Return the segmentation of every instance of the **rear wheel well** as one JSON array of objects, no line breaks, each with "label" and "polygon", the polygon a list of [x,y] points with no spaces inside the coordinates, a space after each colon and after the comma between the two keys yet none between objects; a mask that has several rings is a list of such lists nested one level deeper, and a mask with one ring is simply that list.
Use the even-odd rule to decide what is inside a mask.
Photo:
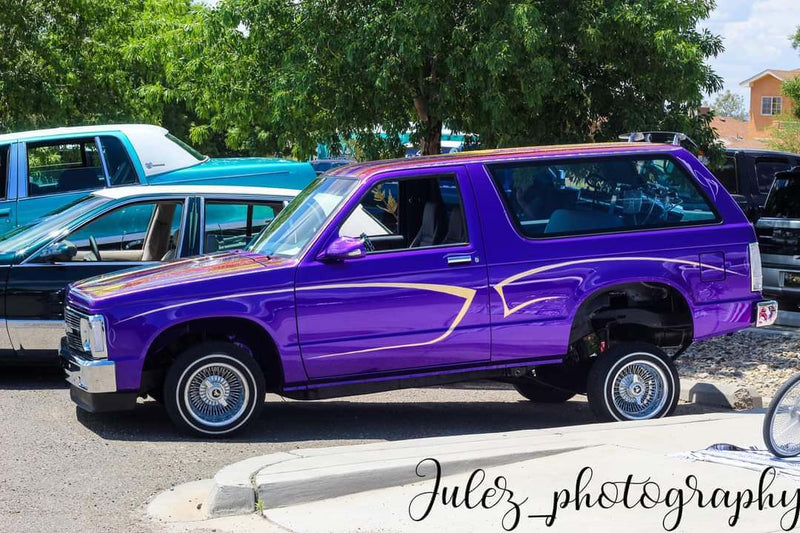
[{"label": "rear wheel well", "polygon": [[595,358],[616,344],[631,342],[645,342],[659,347],[672,357],[676,357],[690,345],[693,337],[693,322],[690,308],[684,296],[677,289],[662,283],[640,283],[622,284],[602,289],[585,300],[581,305],[574,318],[570,334],[568,352],[562,364],[537,367],[536,376],[556,386],[582,393],[586,391],[586,380]]},{"label": "rear wheel well", "polygon": [[283,382],[283,371],[278,351],[273,339],[260,325],[248,319],[232,317],[216,317],[189,321],[175,325],[161,332],[151,344],[145,359],[143,370],[144,378],[140,392],[160,391],[168,368],[177,357],[190,346],[203,342],[214,340],[232,342],[243,348],[256,360],[264,375],[268,392],[279,390]]},{"label": "rear wheel well", "polygon": [[693,321],[688,302],[678,290],[666,284],[641,282],[618,285],[604,289],[585,300],[576,313],[570,333],[570,351],[579,350],[579,356],[590,356],[616,343],[633,341],[650,343],[676,356],[691,343],[693,332]]}]

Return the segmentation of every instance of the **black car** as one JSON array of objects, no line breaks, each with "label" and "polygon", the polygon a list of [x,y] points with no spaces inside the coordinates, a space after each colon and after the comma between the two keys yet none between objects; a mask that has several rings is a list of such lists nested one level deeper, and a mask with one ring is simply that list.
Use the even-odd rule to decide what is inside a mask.
[{"label": "black car", "polygon": [[243,247],[285,207],[298,191],[265,187],[207,186],[185,185],[120,187],[95,191],[47,216],[18,227],[0,236],[0,288],[3,313],[0,317],[0,359],[7,361],[28,361],[42,357],[55,359],[64,328],[63,316],[64,296],[68,284],[89,277],[210,252],[235,250]]},{"label": "black car", "polygon": [[756,229],[761,255],[763,279],[763,293],[777,299],[783,309],[797,311],[800,303],[800,165],[791,170],[777,173],[760,218],[756,223]]},{"label": "black car", "polygon": [[800,165],[800,155],[782,152],[754,149],[727,149],[725,163],[722,168],[715,172],[716,177],[730,193],[751,220],[756,220],[761,214],[777,172],[789,170],[796,166]]}]

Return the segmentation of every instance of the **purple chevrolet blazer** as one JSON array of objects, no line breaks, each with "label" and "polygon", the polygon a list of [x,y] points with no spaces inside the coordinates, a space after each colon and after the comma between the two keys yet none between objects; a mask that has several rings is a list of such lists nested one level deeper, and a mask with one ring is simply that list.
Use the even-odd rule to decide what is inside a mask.
[{"label": "purple chevrolet blazer", "polygon": [[266,391],[297,399],[315,399],[476,379],[511,382],[522,396],[534,402],[557,403],[585,393],[593,411],[601,420],[639,420],[667,416],[676,407],[680,384],[673,361],[694,341],[774,322],[778,310],[775,302],[762,300],[759,254],[754,231],[737,204],[695,157],[678,146],[624,143],[509,149],[356,164],[337,168],[313,181],[244,251],[210,255],[93,278],[72,285],[66,298],[66,332],[60,354],[74,402],[87,411],[129,410],[146,394],[163,404],[180,430],[207,436],[232,434],[260,416]]}]

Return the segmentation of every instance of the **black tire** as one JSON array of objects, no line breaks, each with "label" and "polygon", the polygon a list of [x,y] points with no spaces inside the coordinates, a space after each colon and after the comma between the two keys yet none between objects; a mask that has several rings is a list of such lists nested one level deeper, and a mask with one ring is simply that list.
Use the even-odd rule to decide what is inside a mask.
[{"label": "black tire", "polygon": [[[651,344],[639,342],[630,342],[615,345],[596,359],[589,373],[587,387],[587,394],[590,407],[597,418],[602,421],[646,420],[665,417],[672,413],[677,405],[680,389],[680,381],[673,361],[659,348]],[[629,383],[629,387],[623,387],[625,380]]]},{"label": "black tire", "polygon": [[567,401],[573,397],[575,393],[550,387],[547,384],[532,380],[519,381],[514,383],[514,387],[522,396],[535,403],[562,403]]},{"label": "black tire", "polygon": [[258,417],[264,405],[265,391],[265,380],[261,369],[251,355],[237,345],[227,342],[211,341],[201,343],[191,347],[178,356],[169,369],[164,384],[164,405],[171,420],[183,432],[203,437],[227,436],[241,430]]},{"label": "black tire", "polygon": [[[762,432],[764,441],[769,451],[777,457],[786,458],[795,457],[800,455],[800,428],[798,428],[795,434],[798,438],[793,447],[783,446],[776,439],[774,433],[774,425],[780,407],[784,411],[788,408],[792,418],[798,419],[799,412],[796,405],[781,405],[789,394],[796,396],[799,391],[795,388],[800,386],[800,374],[795,374],[781,386],[771,402],[764,419]],[[790,403],[797,403],[797,397],[790,398]]]}]

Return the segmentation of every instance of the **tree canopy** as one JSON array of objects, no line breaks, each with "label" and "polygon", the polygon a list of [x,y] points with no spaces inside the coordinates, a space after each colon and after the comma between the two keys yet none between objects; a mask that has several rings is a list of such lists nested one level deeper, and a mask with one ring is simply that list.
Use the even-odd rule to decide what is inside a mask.
[{"label": "tree canopy", "polygon": [[735,118],[739,120],[745,120],[746,112],[744,100],[743,96],[733,93],[729,89],[722,93],[718,94],[711,106],[715,113],[720,116]]},{"label": "tree canopy", "polygon": [[43,0],[37,3],[11,0],[11,8],[0,11],[0,30],[10,37],[9,52],[0,56],[0,130],[79,122],[142,120],[163,124],[211,153],[284,154],[307,158],[320,142],[336,145],[343,139],[356,139],[366,155],[397,152],[396,134],[411,130],[425,153],[438,152],[442,127],[475,135],[485,147],[607,140],[627,131],[661,129],[685,131],[702,145],[714,142],[708,116],[696,114],[704,93],[718,92],[722,82],[706,63],[723,49],[720,38],[696,26],[713,9],[713,0],[541,0],[462,2],[411,0],[400,3],[388,0],[222,0],[212,7],[187,0]]}]

